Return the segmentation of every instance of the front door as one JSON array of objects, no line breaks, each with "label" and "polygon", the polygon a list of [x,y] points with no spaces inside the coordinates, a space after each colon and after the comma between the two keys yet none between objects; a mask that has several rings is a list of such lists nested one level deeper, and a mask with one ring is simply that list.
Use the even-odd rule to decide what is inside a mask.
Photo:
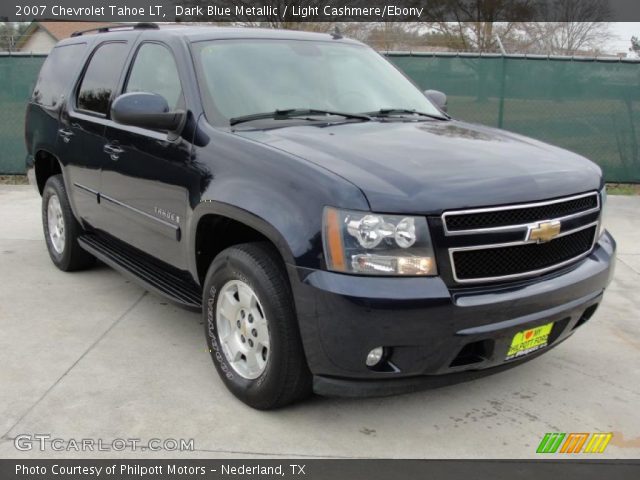
[{"label": "front door", "polygon": [[[191,143],[184,138],[174,136],[166,132],[123,125],[110,121],[106,130],[106,143],[107,159],[103,165],[101,181],[101,200],[109,226],[108,231],[120,239],[179,269],[187,269],[185,251],[181,242],[188,207],[190,203],[189,190],[199,181],[196,172],[191,167]],[[184,101],[180,78],[173,53],[168,46],[155,42],[142,42],[137,50],[121,92],[147,92],[161,95],[167,100],[170,109],[184,109]]]}]

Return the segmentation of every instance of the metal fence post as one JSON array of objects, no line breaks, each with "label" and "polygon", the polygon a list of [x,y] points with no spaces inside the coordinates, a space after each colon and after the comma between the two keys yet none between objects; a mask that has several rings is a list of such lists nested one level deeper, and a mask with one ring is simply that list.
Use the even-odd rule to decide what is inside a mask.
[{"label": "metal fence post", "polygon": [[500,94],[499,102],[498,121],[498,128],[503,128],[504,122],[504,112],[505,94],[506,72],[506,58],[504,54],[502,57],[501,73]]}]

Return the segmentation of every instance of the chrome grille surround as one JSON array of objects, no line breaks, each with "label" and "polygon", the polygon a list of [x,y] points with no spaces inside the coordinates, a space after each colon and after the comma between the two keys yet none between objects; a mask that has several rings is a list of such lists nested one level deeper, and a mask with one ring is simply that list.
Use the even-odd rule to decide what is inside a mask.
[{"label": "chrome grille surround", "polygon": [[[444,228],[445,235],[449,236],[454,235],[466,235],[478,233],[487,233],[503,231],[511,231],[526,228],[533,223],[542,221],[557,220],[561,221],[589,214],[600,210],[600,200],[598,192],[589,192],[589,193],[540,202],[494,207],[459,210],[444,212],[441,216]],[[505,211],[520,210],[539,207],[548,205],[559,204],[587,197],[595,197],[597,206],[593,208],[568,215],[551,218],[540,218],[534,222],[530,222],[496,227],[468,229],[464,230],[449,230],[447,226],[447,218],[455,216],[472,215],[477,213],[498,212]]]},{"label": "chrome grille surround", "polygon": [[[465,278],[457,273],[454,253],[462,251],[475,251],[535,244],[540,242],[526,239],[531,228],[541,223],[558,221],[562,223],[568,220],[578,221],[581,217],[599,212],[601,207],[601,200],[598,192],[590,192],[583,194],[540,202],[503,206],[450,211],[444,212],[441,217],[445,237],[464,235],[475,235],[482,234],[523,231],[522,241],[513,241],[501,243],[480,243],[472,245],[448,248],[448,257],[454,281],[461,284],[481,283],[513,280],[535,276],[569,265],[589,255],[595,246],[598,236],[600,217],[595,221],[590,221],[569,230],[563,230],[553,239],[545,243],[549,245],[559,238],[590,228],[595,227],[592,241],[588,248],[580,254],[543,268],[537,268],[507,275],[489,275],[481,277]],[[530,208],[534,208],[582,199],[587,199],[594,196],[596,206],[591,208],[555,218],[540,218],[533,222],[484,228],[479,228],[464,230],[448,230],[447,225],[447,218],[458,215],[472,215],[476,213],[497,212],[505,212]]]}]

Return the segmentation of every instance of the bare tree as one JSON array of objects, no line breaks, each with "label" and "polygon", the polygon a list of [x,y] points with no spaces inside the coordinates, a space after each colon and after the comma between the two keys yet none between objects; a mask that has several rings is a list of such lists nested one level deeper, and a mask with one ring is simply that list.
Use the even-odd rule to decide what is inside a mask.
[{"label": "bare tree", "polygon": [[431,3],[432,7],[428,12],[430,18],[436,21],[425,23],[427,27],[451,39],[454,44],[461,45],[465,51],[490,52],[499,51],[497,35],[502,39],[508,38],[514,34],[516,22],[528,17],[534,16],[537,11],[539,0],[441,0],[436,3]]},{"label": "bare tree", "polygon": [[15,50],[17,44],[29,25],[28,23],[6,22],[0,22],[0,51],[11,51]]},{"label": "bare tree", "polygon": [[496,52],[500,51],[498,37],[505,43],[513,43],[517,35],[517,23],[513,22],[439,22],[432,25],[433,30],[449,40],[447,46],[456,50],[472,52]]},{"label": "bare tree", "polygon": [[611,36],[608,24],[599,22],[533,22],[520,24],[517,29],[523,34],[515,40],[514,45],[517,50],[523,53],[534,53],[556,55],[579,55],[585,53],[599,53],[602,47]]},{"label": "bare tree", "polygon": [[381,51],[410,50],[424,42],[419,32],[419,24],[399,22],[381,22],[379,23],[372,23],[365,37],[360,39],[372,47]]},{"label": "bare tree", "polygon": [[631,51],[630,57],[635,58],[639,58],[640,56],[640,38],[633,36],[630,41],[631,41],[631,46],[629,49],[630,53]]},{"label": "bare tree", "polygon": [[607,0],[557,0],[553,5],[553,9],[545,11],[545,17],[555,21],[519,23],[516,28],[519,32],[519,49],[524,52],[565,55],[575,55],[586,52],[597,53],[601,50],[602,45],[612,37],[606,20],[612,15]]}]

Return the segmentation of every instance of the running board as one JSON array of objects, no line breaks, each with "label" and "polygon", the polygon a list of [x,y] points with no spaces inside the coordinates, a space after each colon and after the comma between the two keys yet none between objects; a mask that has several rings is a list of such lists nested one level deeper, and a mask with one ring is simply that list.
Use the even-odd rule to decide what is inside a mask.
[{"label": "running board", "polygon": [[144,254],[140,253],[119,241],[107,239],[93,234],[86,234],[78,237],[78,242],[81,247],[109,266],[141,285],[146,289],[165,297],[174,303],[191,310],[201,311],[201,292],[199,286],[195,282],[158,265],[146,258]]}]

